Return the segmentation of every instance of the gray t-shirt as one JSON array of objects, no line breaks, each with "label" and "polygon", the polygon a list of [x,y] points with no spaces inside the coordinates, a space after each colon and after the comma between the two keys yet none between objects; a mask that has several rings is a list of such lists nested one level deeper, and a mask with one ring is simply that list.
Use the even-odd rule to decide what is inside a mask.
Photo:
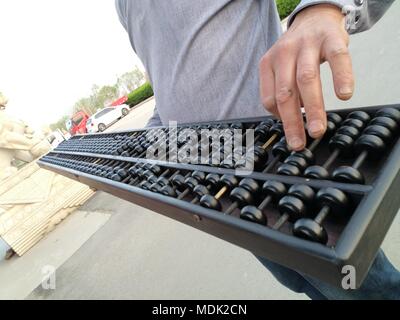
[{"label": "gray t-shirt", "polygon": [[[116,0],[116,7],[121,23],[128,32],[131,45],[143,63],[147,71],[155,93],[156,103],[155,112],[148,125],[168,124],[168,120],[180,123],[252,117],[265,115],[267,111],[262,107],[259,97],[258,61],[276,41],[282,33],[280,21],[274,0]],[[342,7],[349,4],[357,8],[358,31],[365,30],[380,18],[394,0],[339,0],[329,1],[303,0],[292,16],[305,7],[319,3],[331,3]]]}]

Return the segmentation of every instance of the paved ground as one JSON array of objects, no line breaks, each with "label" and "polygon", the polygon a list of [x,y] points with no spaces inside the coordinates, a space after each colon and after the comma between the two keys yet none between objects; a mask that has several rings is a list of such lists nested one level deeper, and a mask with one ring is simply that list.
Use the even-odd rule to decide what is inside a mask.
[{"label": "paved ground", "polygon": [[[57,270],[57,290],[45,291],[39,287],[28,297],[34,299],[143,298],[175,298],[188,299],[192,298],[227,299],[304,299],[304,295],[294,294],[278,284],[268,272],[246,251],[203,233],[106,194],[99,192],[81,209],[91,211],[104,210],[111,214],[111,218],[61,266]],[[351,46],[358,83],[356,97],[349,103],[339,103],[333,96],[331,86],[326,86],[326,98],[328,106],[333,107],[363,106],[367,105],[399,102],[400,64],[398,57],[400,50],[400,3],[396,2],[390,12],[372,31],[353,37]],[[400,241],[400,220],[399,215],[383,246],[395,265],[400,269],[400,256],[398,252]],[[118,129],[141,126],[150,117],[154,102],[150,102],[135,110],[118,124]],[[323,78],[325,83],[330,84],[330,75],[324,67]]]}]

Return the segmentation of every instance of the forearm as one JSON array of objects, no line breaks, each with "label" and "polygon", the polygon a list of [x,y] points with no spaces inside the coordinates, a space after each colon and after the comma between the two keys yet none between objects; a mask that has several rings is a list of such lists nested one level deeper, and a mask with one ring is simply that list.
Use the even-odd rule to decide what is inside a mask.
[{"label": "forearm", "polygon": [[382,17],[394,1],[395,0],[303,0],[294,11],[289,18],[288,25],[290,26],[298,12],[310,6],[318,4],[330,4],[335,5],[342,9],[343,12],[351,10],[355,20],[348,29],[348,33],[358,33],[369,29]]}]

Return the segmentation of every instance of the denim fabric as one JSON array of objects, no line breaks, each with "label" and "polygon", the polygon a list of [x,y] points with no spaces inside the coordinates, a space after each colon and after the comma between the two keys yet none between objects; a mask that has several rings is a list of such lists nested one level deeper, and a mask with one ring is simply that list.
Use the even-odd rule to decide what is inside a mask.
[{"label": "denim fabric", "polygon": [[351,289],[347,290],[332,286],[324,282],[302,274],[261,257],[256,257],[274,276],[281,284],[295,292],[306,294],[309,298],[317,300],[335,299],[339,300],[356,300],[385,299],[400,300],[400,273],[389,261],[382,250],[379,250],[366,278],[360,288],[356,290]]}]

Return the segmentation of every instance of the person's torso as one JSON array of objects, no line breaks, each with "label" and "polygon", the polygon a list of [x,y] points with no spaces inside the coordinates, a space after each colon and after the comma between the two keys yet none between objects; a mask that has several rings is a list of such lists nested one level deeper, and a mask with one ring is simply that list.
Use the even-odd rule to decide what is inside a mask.
[{"label": "person's torso", "polygon": [[154,89],[158,112],[163,124],[167,124],[169,120],[181,122],[192,122],[260,116],[267,113],[260,103],[259,94],[258,65],[261,58],[281,34],[281,27],[274,0],[165,0],[119,0],[120,9],[124,10],[126,26],[133,47],[146,68]]}]

